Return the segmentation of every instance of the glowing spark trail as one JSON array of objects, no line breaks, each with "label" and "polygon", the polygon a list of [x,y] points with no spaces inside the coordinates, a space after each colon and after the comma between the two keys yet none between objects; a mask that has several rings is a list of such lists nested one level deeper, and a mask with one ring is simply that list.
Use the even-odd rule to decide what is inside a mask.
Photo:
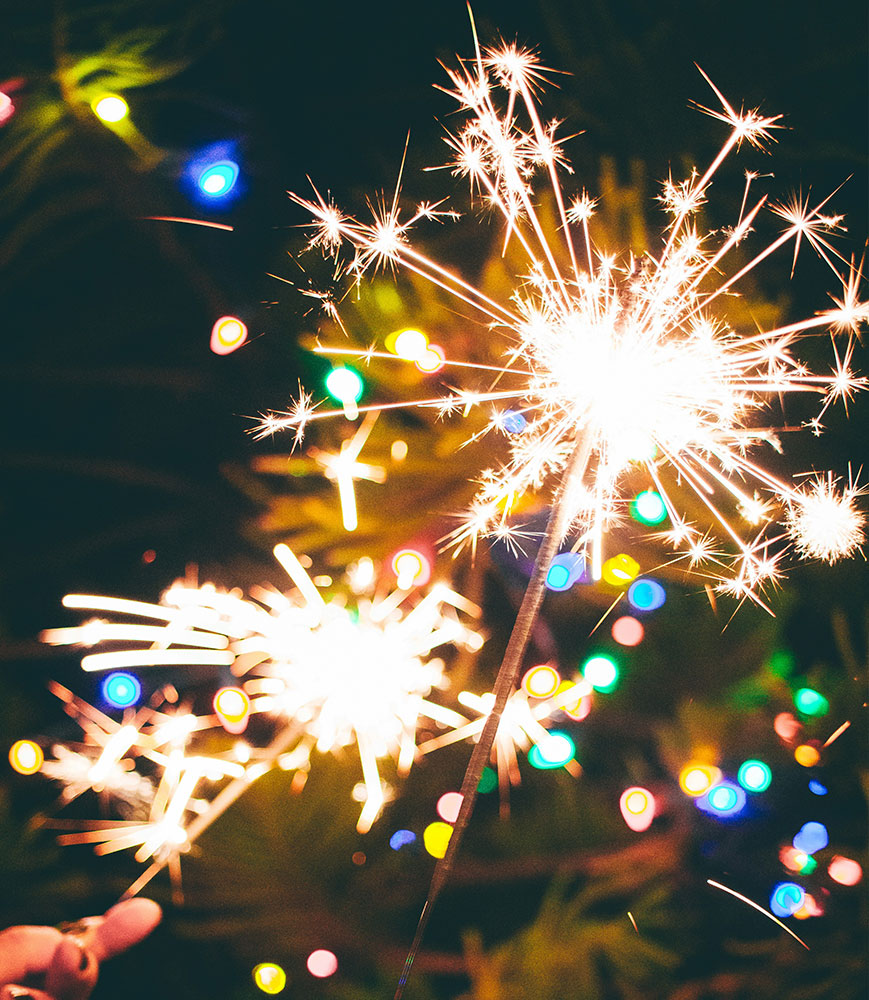
[{"label": "glowing spark trail", "polygon": [[[164,769],[151,819],[134,827],[72,835],[76,842],[113,839],[111,850],[141,844],[138,861],[158,854],[155,864],[161,868],[172,849],[186,848],[253,780],[274,765],[308,771],[313,750],[328,752],[355,744],[359,754],[364,783],[363,809],[356,828],[365,833],[378,817],[390,791],[380,776],[380,759],[394,758],[399,776],[407,773],[417,755],[416,734],[421,718],[449,728],[466,724],[464,716],[428,698],[432,690],[445,687],[444,664],[432,651],[452,643],[477,651],[484,641],[459,615],[479,616],[479,608],[441,582],[424,591],[402,576],[392,591],[379,580],[370,559],[362,559],[348,573],[349,593],[326,600],[290,547],[279,543],[273,552],[295,586],[287,593],[260,587],[249,600],[236,591],[224,592],[209,584],[198,587],[176,582],[157,604],[88,595],[69,595],[63,600],[66,607],[110,612],[165,622],[160,626],[92,621],[79,627],[47,630],[41,638],[53,644],[119,642],[136,646],[83,656],[82,665],[86,671],[128,666],[217,664],[230,667],[237,677],[243,677],[251,711],[273,717],[277,731],[274,741],[246,767],[212,758],[184,756],[181,746],[158,754],[168,722],[143,735],[131,726],[121,727],[92,708],[101,721],[103,772],[133,746]],[[201,814],[188,806],[200,779],[234,779]],[[45,772],[74,784],[73,766],[66,758],[42,765]],[[182,734],[186,740],[195,729],[227,723],[218,716],[191,716]],[[87,787],[97,785],[91,772]]]},{"label": "glowing spark trail", "polygon": [[[474,803],[477,783],[519,670],[528,636],[543,595],[546,568],[569,530],[576,534],[595,576],[599,575],[606,529],[617,517],[627,472],[642,468],[665,504],[670,525],[664,536],[690,569],[738,600],[763,604],[761,593],[779,578],[785,553],[833,562],[856,551],[864,541],[863,515],[856,509],[857,488],[841,489],[831,473],[796,486],[769,471],[753,454],[765,445],[780,449],[775,412],[789,393],[818,395],[821,413],[807,425],[819,432],[821,416],[834,401],[846,401],[867,383],[849,368],[854,337],[869,317],[869,305],[858,297],[862,270],[839,255],[830,238],[841,228],[841,218],[801,197],[777,205],[754,193],[758,174],[747,174],[740,215],[731,228],[701,234],[694,219],[720,167],[745,144],[762,150],[772,139],[781,117],[735,109],[707,76],[717,104],[698,109],[726,125],[728,136],[709,166],[665,183],[661,201],[670,219],[658,252],[620,258],[602,253],[591,236],[595,202],[584,189],[572,194],[562,189],[562,176],[571,173],[553,123],[541,119],[536,98],[548,72],[531,51],[508,44],[482,50],[475,40],[475,56],[448,70],[449,86],[444,89],[468,120],[447,137],[454,175],[468,180],[472,196],[503,217],[505,236],[526,258],[509,300],[500,301],[415,248],[410,237],[414,225],[446,212],[424,204],[404,215],[399,192],[370,201],[371,221],[353,218],[314,189],[314,198],[291,195],[315,219],[309,245],[320,248],[358,283],[367,271],[402,268],[431,282],[493,334],[504,336],[504,362],[492,383],[414,402],[447,413],[505,404],[525,419],[524,431],[511,436],[509,461],[480,473],[480,488],[463,524],[448,536],[457,547],[474,546],[480,537],[510,538],[512,511],[524,493],[555,485],[553,511],[494,691],[496,700],[463,782],[463,806],[446,854],[438,863],[427,903],[396,996],[400,996],[431,907],[447,875]],[[828,266],[843,290],[834,307],[777,328],[740,333],[729,323],[727,303],[754,268],[786,246],[812,248]],[[847,341],[831,374],[815,374],[793,352],[801,338],[824,332]],[[298,440],[308,424],[331,415],[304,393],[288,412],[265,415],[261,434],[292,428]],[[785,228],[771,243],[745,255],[763,210],[770,210]],[[704,523],[681,511],[680,494],[692,490]],[[540,205],[553,205],[559,225],[557,241],[547,232]],[[730,519],[731,508],[749,511],[753,522],[741,529]],[[471,376],[473,368],[445,359]]]},{"label": "glowing spark trail", "polygon": [[808,945],[780,920],[767,910],[744,895],[713,880],[707,879],[708,884],[725,892],[744,902],[761,913],[766,916],[783,929],[807,950],[810,950]]}]

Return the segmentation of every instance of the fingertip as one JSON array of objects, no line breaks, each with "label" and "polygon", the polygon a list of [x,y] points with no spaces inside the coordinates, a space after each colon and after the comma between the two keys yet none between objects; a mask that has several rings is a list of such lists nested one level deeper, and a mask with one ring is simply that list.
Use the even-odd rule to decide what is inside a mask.
[{"label": "fingertip", "polygon": [[96,982],[98,973],[98,963],[94,954],[73,936],[67,936],[58,946],[46,973],[45,986],[49,995],[68,1000],[82,1000],[89,996]]},{"label": "fingertip", "polygon": [[103,922],[96,930],[94,949],[97,960],[102,961],[134,945],[148,936],[162,919],[162,910],[156,902],[141,897],[121,902],[107,911]]}]

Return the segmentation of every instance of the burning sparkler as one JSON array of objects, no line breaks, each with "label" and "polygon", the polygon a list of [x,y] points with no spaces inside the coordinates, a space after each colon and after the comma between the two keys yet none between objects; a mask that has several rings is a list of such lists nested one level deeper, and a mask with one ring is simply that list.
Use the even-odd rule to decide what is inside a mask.
[{"label": "burning sparkler", "polygon": [[[551,481],[562,482],[558,499],[596,577],[601,575],[603,537],[622,507],[621,484],[630,468],[643,468],[663,498],[671,524],[665,536],[692,570],[714,579],[721,591],[760,602],[762,588],[779,577],[782,551],[833,561],[855,551],[863,542],[863,519],[856,507],[857,485],[839,486],[830,474],[796,486],[772,474],[751,454],[764,444],[779,449],[778,430],[760,421],[784,394],[798,392],[821,396],[821,416],[834,401],[848,399],[867,382],[851,372],[853,338],[869,309],[859,297],[860,269],[844,261],[829,240],[843,220],[801,200],[770,206],[786,224],[785,232],[722,281],[717,278],[748,237],[768,197],[751,198],[756,175],[747,173],[742,209],[734,226],[722,233],[699,233],[695,217],[721,164],[744,143],[763,148],[780,117],[736,111],[707,77],[722,109],[700,108],[730,126],[730,134],[710,166],[681,182],[667,181],[660,199],[671,218],[660,255],[619,260],[596,250],[590,224],[596,203],[583,191],[570,198],[562,189],[560,174],[569,170],[553,124],[541,121],[534,96],[547,73],[527,50],[506,46],[482,52],[450,73],[450,94],[470,117],[464,128],[446,138],[454,153],[453,173],[469,178],[472,191],[505,217],[505,240],[517,243],[527,259],[509,302],[499,302],[413,247],[409,232],[418,221],[456,215],[426,203],[404,219],[397,187],[392,203],[377,203],[370,223],[350,217],[317,193],[313,200],[293,195],[317,220],[310,244],[337,256],[355,281],[376,267],[401,267],[423,276],[473,310],[489,330],[505,337],[505,363],[492,367],[448,358],[444,364],[467,371],[495,371],[493,384],[406,404],[437,407],[444,414],[486,405],[507,405],[523,418],[521,431],[510,435],[511,457],[501,468],[482,471],[476,499],[450,540],[459,547],[485,537],[511,537],[521,530],[509,518],[519,498]],[[724,301],[751,270],[787,243],[812,246],[835,274],[843,290],[834,307],[806,320],[743,335],[729,326]],[[813,374],[792,352],[799,338],[826,330],[847,340],[830,374]],[[288,413],[269,413],[261,423],[261,434],[292,427],[298,438],[310,422],[330,415],[303,393]],[[559,244],[547,239],[536,182],[541,173],[549,185],[562,228]],[[697,526],[678,507],[679,484],[695,490],[711,525]],[[748,530],[738,530],[728,513],[731,506],[750,516]],[[325,346],[316,350],[329,355],[362,355],[357,349]],[[504,429],[504,413],[496,411],[487,429]],[[363,356],[396,359],[395,354],[371,349]]]},{"label": "burning sparkler", "polygon": [[[490,377],[489,385],[414,402],[446,414],[507,405],[524,419],[505,465],[481,472],[479,490],[463,524],[448,536],[459,547],[485,537],[508,537],[517,530],[509,518],[524,493],[555,483],[552,512],[494,690],[495,700],[462,785],[463,803],[447,853],[439,863],[397,996],[401,992],[431,906],[440,891],[474,802],[478,780],[518,674],[524,649],[543,596],[545,572],[564,537],[573,531],[595,578],[601,576],[605,530],[618,518],[626,472],[642,467],[665,504],[671,527],[663,534],[691,570],[710,578],[720,591],[763,604],[762,589],[779,578],[784,553],[833,561],[856,551],[864,541],[863,518],[856,506],[858,487],[839,488],[831,473],[796,486],[772,473],[754,455],[764,444],[779,449],[778,430],[763,417],[791,392],[818,394],[821,413],[808,425],[818,432],[825,409],[866,386],[850,369],[854,339],[869,310],[859,296],[861,268],[847,262],[830,241],[843,220],[805,198],[767,206],[767,197],[754,195],[755,174],[747,173],[742,205],[734,226],[718,232],[700,233],[696,218],[720,166],[745,143],[763,149],[781,117],[736,110],[705,74],[719,106],[698,108],[728,126],[728,137],[709,166],[680,182],[668,179],[660,199],[670,219],[659,252],[641,258],[608,256],[595,246],[591,226],[596,202],[581,187],[567,193],[561,179],[571,171],[557,134],[559,124],[541,119],[536,98],[548,74],[531,51],[507,44],[481,51],[449,72],[448,94],[467,117],[465,125],[447,135],[453,175],[468,179],[472,195],[505,220],[504,247],[513,242],[526,258],[508,301],[498,301],[413,246],[409,232],[419,222],[455,216],[441,201],[402,214],[400,184],[391,199],[373,200],[371,222],[353,218],[315,190],[314,199],[291,195],[315,220],[310,245],[332,256],[357,283],[368,270],[403,268],[432,282],[506,343],[501,367],[444,359],[447,366]],[[813,247],[842,287],[833,307],[802,321],[742,334],[729,324],[725,301],[758,264],[788,244]],[[260,433],[292,428],[298,441],[308,424],[327,415],[304,392],[288,412],[266,414]],[[793,352],[800,338],[827,330],[834,340],[835,366],[830,374],[812,372]],[[743,263],[742,248],[765,206],[786,224],[782,234]],[[699,526],[679,509],[678,489],[693,489],[709,523]],[[550,241],[543,222],[544,184],[560,225],[558,242]],[[739,530],[727,513],[732,506],[750,514],[750,527]],[[343,356],[360,352],[326,346],[320,352]],[[504,428],[504,415],[496,412],[489,429]],[[336,300],[328,298],[327,314],[337,319]],[[389,358],[391,354],[370,349],[364,356]]]},{"label": "burning sparkler", "polygon": [[[359,752],[364,782],[363,807],[357,827],[361,833],[371,828],[389,794],[377,762],[392,756],[401,775],[409,770],[417,753],[416,732],[423,717],[441,726],[464,725],[466,718],[428,698],[432,690],[445,687],[444,664],[432,651],[452,643],[479,650],[483,638],[461,619],[480,614],[477,607],[442,583],[422,592],[417,584],[423,567],[417,558],[417,572],[401,575],[394,590],[378,580],[372,560],[362,559],[348,573],[349,597],[325,598],[287,545],[277,545],[274,553],[296,586],[287,593],[260,586],[249,600],[236,591],[224,592],[209,584],[197,587],[179,581],[165,593],[159,605],[91,595],[67,595],[66,607],[105,611],[164,622],[161,626],[93,621],[76,628],[47,630],[42,639],[55,644],[117,642],[127,648],[86,654],[81,666],[90,671],[136,666],[209,664],[227,667],[244,680],[244,689],[224,688],[215,699],[215,716],[160,716],[152,709],[146,710],[149,725],[120,724],[69,695],[103,750],[95,766],[108,775],[134,766],[123,757],[133,747],[162,768],[161,785],[150,789],[160,815],[133,829],[107,832],[121,846],[141,845],[136,859],[145,860],[169,845],[185,848],[243,789],[273,765],[306,773],[314,749],[324,753],[354,744]],[[266,750],[253,751],[249,766],[212,756],[191,756],[183,749],[193,731],[218,725],[237,733],[251,711],[275,718],[278,734]],[[73,768],[66,753],[42,769],[68,784],[67,798],[79,793],[81,767]],[[199,780],[232,778],[212,805],[190,806]],[[106,830],[72,835],[76,842],[101,840]],[[90,771],[86,788],[98,784]]]}]

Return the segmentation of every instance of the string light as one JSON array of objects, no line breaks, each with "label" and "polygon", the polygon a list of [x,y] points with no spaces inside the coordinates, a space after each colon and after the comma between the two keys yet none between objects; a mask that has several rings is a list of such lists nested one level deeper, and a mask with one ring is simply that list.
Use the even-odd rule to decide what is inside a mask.
[{"label": "string light", "polygon": [[530,748],[528,755],[528,761],[533,767],[543,770],[560,768],[571,761],[575,754],[575,745],[569,734],[559,731],[551,730]]},{"label": "string light", "polygon": [[100,120],[109,124],[117,123],[128,115],[129,109],[127,102],[120,95],[110,94],[98,96],[92,103],[93,111]]},{"label": "string light", "polygon": [[41,747],[32,740],[22,739],[13,743],[9,751],[8,758],[13,770],[22,775],[30,775],[39,771],[44,761],[44,755]]},{"label": "string light", "polygon": [[766,790],[770,785],[772,778],[771,768],[762,761],[752,759],[746,761],[740,766],[737,776],[738,783],[749,792],[758,793]]},{"label": "string light", "polygon": [[829,703],[827,699],[818,692],[810,688],[801,688],[796,691],[794,695],[794,703],[798,710],[803,714],[809,716],[824,716],[829,710]]},{"label": "string light", "polygon": [[435,821],[427,826],[423,832],[423,842],[426,850],[433,858],[442,858],[445,854],[454,828],[448,823],[441,821]]},{"label": "string light", "polygon": [[252,975],[255,985],[263,992],[270,995],[275,995],[283,991],[287,982],[287,977],[285,971],[279,965],[269,962],[257,964],[252,971]]},{"label": "string light", "polygon": [[336,955],[332,952],[326,949],[317,949],[308,956],[306,964],[308,970],[311,975],[317,978],[327,978],[335,974],[338,968],[338,961]]},{"label": "string light", "polygon": [[197,182],[200,191],[209,198],[214,199],[224,198],[231,192],[235,185],[239,175],[239,165],[231,160],[222,160],[204,167],[198,177]]},{"label": "string light", "polygon": [[787,917],[793,915],[803,904],[805,897],[805,892],[803,888],[792,882],[782,882],[775,885],[770,898],[770,910],[778,917]]},{"label": "string light", "polygon": [[633,518],[643,524],[650,525],[658,525],[666,519],[667,515],[666,506],[661,496],[657,491],[649,489],[641,492],[631,500],[630,511]]},{"label": "string light", "polygon": [[685,794],[694,797],[701,796],[721,780],[721,773],[718,768],[696,763],[689,763],[681,769],[678,780],[680,787]]},{"label": "string light", "polygon": [[135,704],[141,696],[141,684],[134,675],[124,672],[114,672],[107,675],[102,682],[101,689],[103,697],[107,703],[116,708],[126,708]]},{"label": "string light", "polygon": [[643,578],[632,583],[628,590],[628,601],[634,609],[643,612],[657,610],[666,602],[666,592],[664,588],[658,581],[648,578]]},{"label": "string light", "polygon": [[248,335],[247,326],[237,317],[226,315],[216,320],[212,328],[210,344],[210,348],[216,355],[227,355],[238,349],[246,342]]},{"label": "string light", "polygon": [[617,686],[619,675],[619,668],[617,662],[612,658],[602,654],[598,654],[586,660],[581,669],[582,674],[586,681],[599,691],[605,693],[612,691]]},{"label": "string light", "polygon": [[627,825],[636,832],[643,832],[650,826],[654,818],[656,806],[655,798],[647,789],[637,786],[632,786],[622,793],[619,802],[620,811]]}]

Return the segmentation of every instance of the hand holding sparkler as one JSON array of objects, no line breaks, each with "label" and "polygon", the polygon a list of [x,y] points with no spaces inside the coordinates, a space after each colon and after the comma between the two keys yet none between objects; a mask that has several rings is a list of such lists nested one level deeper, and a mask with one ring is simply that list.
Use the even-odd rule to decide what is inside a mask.
[{"label": "hand holding sparkler", "polygon": [[[138,899],[124,902],[113,907],[102,916],[89,917],[70,925],[63,930],[46,926],[14,926],[0,933],[0,999],[9,1000],[14,997],[38,1000],[87,1000],[97,982],[100,963],[126,950],[144,939],[161,920],[160,906],[150,900]],[[20,984],[38,981],[45,989]]]}]

